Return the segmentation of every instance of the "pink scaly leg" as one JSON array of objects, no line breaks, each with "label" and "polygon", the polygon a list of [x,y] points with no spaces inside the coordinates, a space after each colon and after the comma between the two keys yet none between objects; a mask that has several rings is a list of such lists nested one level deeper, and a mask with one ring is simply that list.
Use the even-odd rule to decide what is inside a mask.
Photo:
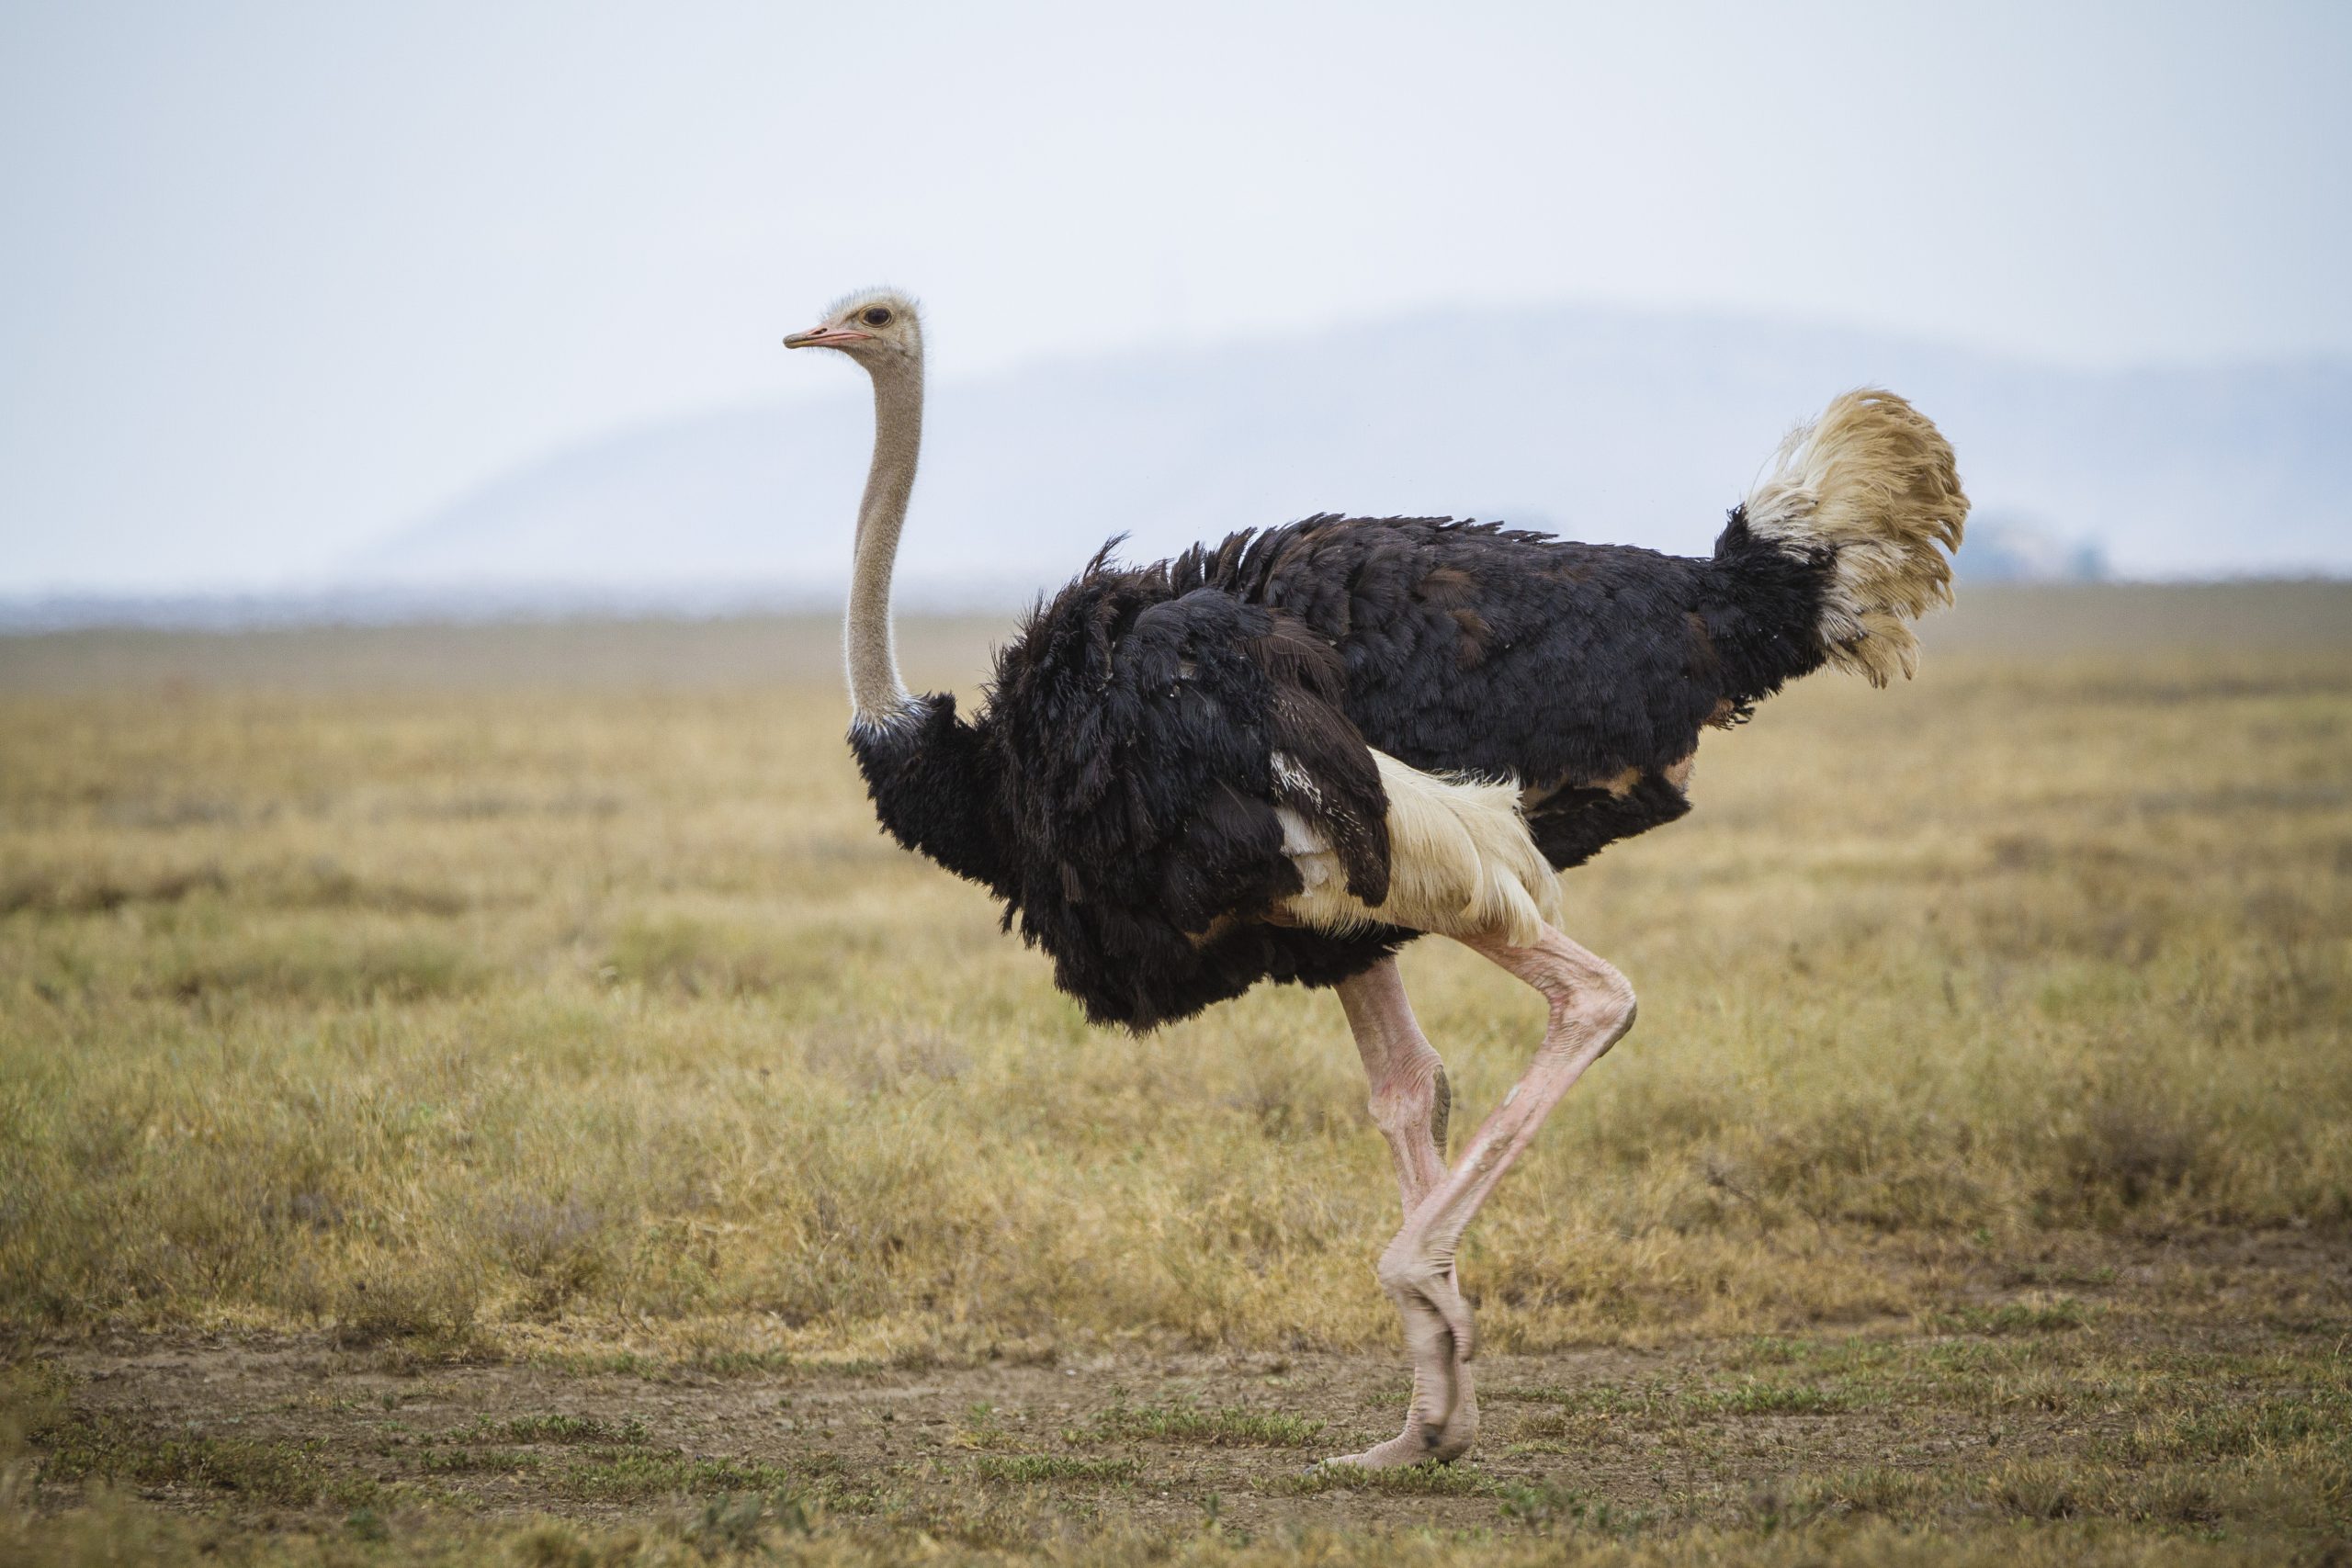
[{"label": "pink scaly leg", "polygon": [[1442,1059],[1419,1030],[1406,996],[1396,959],[1392,957],[1336,987],[1362,1055],[1371,1092],[1369,1114],[1390,1145],[1399,1184],[1404,1218],[1408,1217],[1446,1176],[1443,1153],[1452,1095]]},{"label": "pink scaly leg", "polygon": [[[1360,1050],[1370,1089],[1370,1115],[1390,1146],[1399,1187],[1403,1218],[1408,1221],[1425,1198],[1442,1183],[1452,1094],[1442,1062],[1421,1032],[1410,1010],[1395,958],[1336,987]],[[1417,1359],[1411,1401],[1401,1435],[1367,1452],[1335,1461],[1366,1466],[1450,1460],[1469,1450],[1476,1437],[1478,1413],[1467,1367],[1453,1368],[1449,1386],[1433,1383]]]},{"label": "pink scaly leg", "polygon": [[1415,1402],[1405,1434],[1342,1462],[1381,1467],[1457,1456],[1468,1442],[1450,1452],[1449,1429],[1473,1397],[1466,1371],[1474,1348],[1471,1314],[1458,1290],[1453,1264],[1462,1235],[1487,1197],[1569,1088],[1631,1028],[1636,1006],[1631,987],[1613,967],[1547,926],[1534,945],[1518,949],[1492,940],[1472,939],[1465,943],[1543,993],[1551,1005],[1547,1031],[1528,1071],[1479,1128],[1461,1159],[1413,1210],[1379,1260],[1377,1277],[1400,1309],[1414,1368]]}]

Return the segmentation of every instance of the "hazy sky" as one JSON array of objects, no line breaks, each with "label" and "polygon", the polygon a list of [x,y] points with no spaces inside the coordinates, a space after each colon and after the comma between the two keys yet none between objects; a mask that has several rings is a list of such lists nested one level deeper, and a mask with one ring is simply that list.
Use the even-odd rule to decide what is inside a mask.
[{"label": "hazy sky", "polygon": [[1172,336],[1223,338],[1443,302],[1591,299],[1843,320],[2082,365],[2352,352],[2352,4],[1701,6],[972,6],[591,4],[248,5],[8,0],[0,34],[0,589],[263,585],[301,578],[514,462],[620,423],[757,396],[836,389],[775,342],[849,286],[888,278],[923,295],[943,375]]}]

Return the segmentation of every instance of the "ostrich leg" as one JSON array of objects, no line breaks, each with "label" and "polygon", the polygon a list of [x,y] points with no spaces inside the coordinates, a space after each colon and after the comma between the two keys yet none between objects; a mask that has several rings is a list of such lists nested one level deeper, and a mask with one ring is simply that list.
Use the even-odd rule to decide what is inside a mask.
[{"label": "ostrich leg", "polygon": [[1443,1158],[1451,1094],[1442,1061],[1419,1028],[1405,994],[1396,961],[1392,957],[1336,987],[1362,1055],[1371,1092],[1369,1114],[1390,1145],[1398,1180],[1404,1217],[1408,1219],[1422,1199],[1447,1175]]},{"label": "ostrich leg", "polygon": [[1631,1028],[1636,1007],[1631,987],[1612,966],[1547,926],[1535,944],[1519,949],[1490,939],[1466,939],[1466,944],[1544,994],[1551,1007],[1546,1032],[1527,1072],[1480,1126],[1461,1159],[1412,1211],[1379,1261],[1377,1276],[1400,1310],[1414,1366],[1415,1403],[1401,1437],[1340,1462],[1385,1466],[1458,1457],[1469,1445],[1466,1435],[1456,1448],[1451,1440],[1458,1407],[1469,1407],[1471,1385],[1465,1371],[1473,1351],[1472,1316],[1456,1286],[1453,1264],[1462,1235],[1486,1198],[1566,1090]]},{"label": "ostrich leg", "polygon": [[[1389,1145],[1398,1180],[1403,1216],[1406,1221],[1446,1176],[1444,1156],[1452,1095],[1442,1062],[1419,1028],[1407,998],[1394,957],[1337,988],[1361,1054],[1369,1084],[1371,1117]],[[1433,1381],[1418,1356],[1406,1425],[1399,1436],[1359,1455],[1334,1461],[1373,1467],[1456,1458],[1475,1441],[1478,1413],[1467,1366],[1452,1367],[1449,1386]]]}]

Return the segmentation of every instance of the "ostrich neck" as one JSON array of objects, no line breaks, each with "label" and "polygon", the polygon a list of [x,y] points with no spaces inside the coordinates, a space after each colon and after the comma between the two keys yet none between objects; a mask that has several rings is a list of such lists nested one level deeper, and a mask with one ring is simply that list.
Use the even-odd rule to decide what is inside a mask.
[{"label": "ostrich neck", "polygon": [[854,727],[885,728],[907,715],[914,705],[900,679],[895,655],[889,600],[895,559],[917,468],[923,401],[922,375],[919,361],[877,366],[873,373],[876,415],[874,453],[858,516],[844,641]]}]

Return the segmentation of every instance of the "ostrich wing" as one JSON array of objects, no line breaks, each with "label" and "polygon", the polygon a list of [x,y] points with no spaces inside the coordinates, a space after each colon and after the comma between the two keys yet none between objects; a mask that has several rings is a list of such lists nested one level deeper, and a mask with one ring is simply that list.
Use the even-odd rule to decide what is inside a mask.
[{"label": "ostrich wing", "polygon": [[1057,983],[1085,1001],[1092,1016],[1145,1026],[1243,990],[1255,976],[1306,973],[1300,957],[1268,953],[1290,940],[1256,920],[1302,886],[1285,845],[1283,813],[1309,823],[1340,860],[1350,891],[1368,905],[1385,897],[1390,871],[1385,798],[1374,756],[1342,706],[1344,678],[1336,650],[1283,614],[1210,587],[1172,597],[1164,570],[1121,570],[1096,565],[1036,614],[1001,660],[988,720],[1001,763],[1012,882],[1007,919],[1056,957]]}]

